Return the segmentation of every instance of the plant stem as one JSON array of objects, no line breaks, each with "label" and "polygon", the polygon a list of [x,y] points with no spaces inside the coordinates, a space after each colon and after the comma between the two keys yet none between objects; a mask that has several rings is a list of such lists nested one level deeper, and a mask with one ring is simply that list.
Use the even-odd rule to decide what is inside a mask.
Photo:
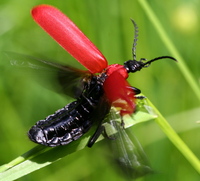
[{"label": "plant stem", "polygon": [[193,76],[191,72],[186,65],[184,60],[168,36],[166,32],[161,24],[159,20],[149,5],[146,0],[138,0],[138,1],[144,10],[150,20],[155,27],[155,28],[164,44],[166,45],[166,47],[173,56],[178,60],[178,64],[177,64],[180,70],[188,83],[196,95],[199,100],[200,100],[200,87],[199,87],[197,82]]},{"label": "plant stem", "polygon": [[161,130],[166,134],[169,139],[175,146],[183,155],[189,162],[198,173],[200,173],[200,162],[199,160],[194,154],[183,141],[172,128],[166,120],[161,114],[149,100],[147,98],[148,103],[153,109],[158,116],[159,117],[155,119],[156,123],[160,126]]}]

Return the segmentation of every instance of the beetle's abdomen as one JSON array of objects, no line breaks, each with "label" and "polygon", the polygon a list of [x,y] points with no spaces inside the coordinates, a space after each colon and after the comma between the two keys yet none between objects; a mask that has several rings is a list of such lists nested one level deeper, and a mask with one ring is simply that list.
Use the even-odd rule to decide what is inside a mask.
[{"label": "beetle's abdomen", "polygon": [[85,104],[81,104],[77,101],[75,101],[64,107],[65,108],[60,109],[53,114],[47,117],[43,120],[38,121],[33,127],[29,130],[28,135],[31,140],[37,143],[42,144],[48,146],[52,146],[65,145],[73,141],[78,139],[80,137],[86,132],[87,132],[92,125],[92,120],[90,119],[90,115],[94,108],[94,107],[84,100]]},{"label": "beetle's abdomen", "polygon": [[29,131],[28,134],[29,138],[34,142],[44,145],[53,147],[54,146],[65,145],[79,138],[90,129],[94,122],[100,123],[104,119],[105,115],[110,111],[110,105],[105,101],[104,97],[104,93],[102,83],[100,78],[94,77],[86,86],[81,95],[77,100],[69,104],[63,108],[58,110],[54,114],[50,115],[43,120],[38,121]]}]

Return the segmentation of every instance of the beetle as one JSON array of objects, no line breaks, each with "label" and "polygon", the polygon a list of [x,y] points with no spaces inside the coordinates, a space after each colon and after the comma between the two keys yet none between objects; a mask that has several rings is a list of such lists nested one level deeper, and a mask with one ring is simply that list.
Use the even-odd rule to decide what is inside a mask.
[{"label": "beetle", "polygon": [[[87,146],[91,147],[95,142],[104,129],[102,124],[106,116],[110,111],[111,107],[115,107],[120,113],[123,126],[123,116],[127,114],[133,114],[136,107],[135,98],[141,91],[134,87],[130,86],[126,80],[129,74],[139,71],[143,68],[147,67],[153,62],[162,59],[171,59],[176,61],[176,59],[170,56],[161,56],[148,61],[142,57],[138,62],[136,59],[136,48],[138,32],[138,28],[135,22],[131,20],[135,28],[135,35],[132,49],[133,59],[125,62],[124,65],[116,64],[109,65],[106,59],[100,51],[96,47],[79,29],[70,19],[59,10],[52,6],[48,5],[38,5],[32,9],[32,18],[56,41],[70,54],[84,66],[89,70],[85,71],[81,70],[72,67],[38,59],[20,60],[13,58],[11,62],[14,66],[28,67],[32,69],[41,69],[42,71],[46,69],[51,69],[56,72],[56,78],[63,87],[66,94],[76,99],[76,100],[66,105],[65,107],[58,110],[53,114],[48,116],[44,119],[37,122],[28,132],[28,136],[33,142],[51,147],[68,144],[73,141],[78,139],[86,133],[93,125],[97,125],[96,131],[90,139]],[[11,55],[15,58],[15,53]]]}]

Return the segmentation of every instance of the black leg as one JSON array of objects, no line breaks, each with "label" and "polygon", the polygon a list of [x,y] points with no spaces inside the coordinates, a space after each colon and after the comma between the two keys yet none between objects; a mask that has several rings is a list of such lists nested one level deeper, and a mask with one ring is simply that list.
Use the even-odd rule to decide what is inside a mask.
[{"label": "black leg", "polygon": [[136,99],[140,99],[141,100],[147,97],[143,96],[135,96]]},{"label": "black leg", "polygon": [[[111,140],[115,140],[116,138],[116,137],[112,135],[113,136],[109,136],[106,131],[105,127],[102,125],[98,127],[95,132],[89,140],[87,145],[88,147],[92,147],[93,145],[99,137],[101,134],[106,138],[110,139]],[[124,124],[123,119],[121,123],[123,126],[124,128]]]},{"label": "black leg", "polygon": [[[127,87],[130,89],[134,92],[135,95],[137,95],[141,93],[141,90],[135,87]],[[136,99],[143,99],[147,97],[144,96],[135,96]]]},{"label": "black leg", "polygon": [[135,96],[136,95],[141,93],[141,90],[137,88],[133,87],[127,87],[130,89],[134,92]]},{"label": "black leg", "polygon": [[95,132],[89,140],[87,145],[88,147],[92,147],[93,145],[102,133],[104,132],[105,128],[103,125],[99,125],[101,126],[98,126]]}]

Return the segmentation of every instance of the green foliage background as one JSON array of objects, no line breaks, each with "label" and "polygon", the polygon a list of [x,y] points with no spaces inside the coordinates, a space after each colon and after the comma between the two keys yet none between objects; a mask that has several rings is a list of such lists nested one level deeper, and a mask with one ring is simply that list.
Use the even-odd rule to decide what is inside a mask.
[{"label": "green foliage background", "polygon": [[[137,22],[139,29],[139,39],[137,47],[137,55],[138,59],[143,58],[151,59],[158,56],[166,55],[170,55],[144,11],[138,3],[138,1],[125,0],[71,0],[59,1],[47,0],[41,1],[37,0],[33,1],[17,0],[2,0],[0,3],[0,50],[11,51],[31,55],[42,58],[51,59],[78,67],[81,66],[42,30],[32,19],[30,15],[30,9],[34,6],[40,4],[48,4],[53,5],[60,9],[71,18],[80,29],[86,34],[105,56],[109,62],[109,64],[118,63],[122,64],[126,60],[132,59],[131,51],[133,39],[133,26],[129,18],[133,19]],[[25,75],[18,75],[15,70],[11,69],[5,59],[0,58],[0,142],[0,165],[6,163],[30,149],[36,145],[29,141],[26,135],[27,131],[36,121],[45,117],[69,102],[69,100],[40,86]],[[167,119],[180,136],[197,156],[200,157],[200,146],[199,139],[200,135],[199,124],[195,122],[199,120],[199,101],[186,81],[184,77],[178,68],[177,64],[169,60],[164,60],[151,65],[148,69],[144,69],[140,72],[130,75],[129,80],[130,84],[140,89],[154,104]],[[189,1],[177,0],[162,1],[156,0],[152,0],[148,2],[178,50],[185,60],[188,67],[194,76],[195,80],[199,82],[200,53],[199,49],[200,45],[199,12],[200,2],[193,0]],[[142,144],[156,173],[138,180],[179,180],[183,181],[194,180],[198,180],[199,175],[165,136],[154,122],[148,122],[131,128]],[[124,178],[119,176],[111,166],[104,154],[107,150],[102,149],[104,142],[95,144],[92,149],[86,148],[67,157],[49,166],[24,177],[18,180],[32,181],[39,180],[47,181],[60,180],[69,180],[73,181],[82,180],[124,180]]]}]

